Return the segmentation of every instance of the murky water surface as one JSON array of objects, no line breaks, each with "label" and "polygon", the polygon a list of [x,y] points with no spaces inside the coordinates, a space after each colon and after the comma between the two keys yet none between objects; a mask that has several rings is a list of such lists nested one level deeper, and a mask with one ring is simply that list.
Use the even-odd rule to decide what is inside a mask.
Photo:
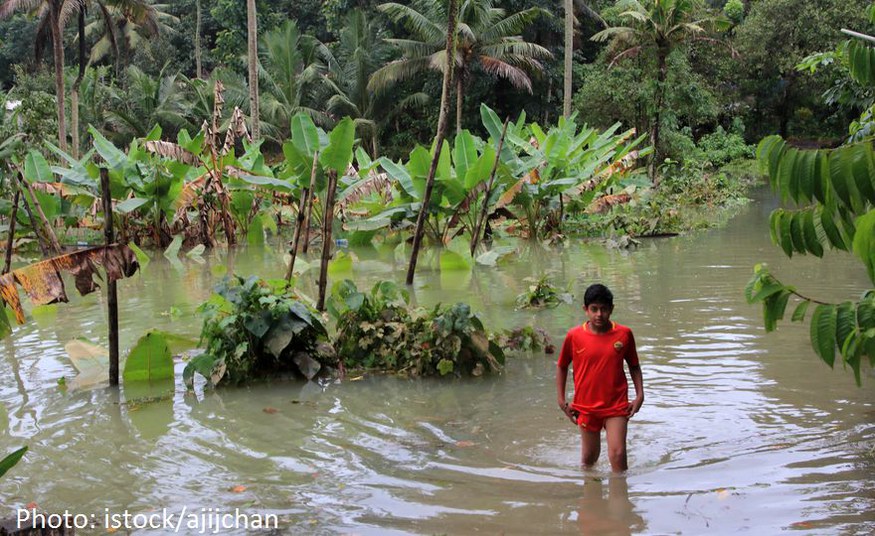
[{"label": "murky water surface", "polygon": [[[746,305],[742,290],[756,262],[767,261],[775,273],[807,294],[834,301],[854,297],[869,284],[859,263],[845,255],[787,260],[769,242],[766,219],[772,203],[766,198],[742,210],[725,229],[643,243],[636,251],[611,251],[572,240],[562,252],[522,246],[511,261],[495,269],[479,267],[470,275],[442,274],[422,266],[413,293],[418,304],[468,300],[492,329],[530,323],[544,328],[559,342],[568,327],[582,320],[579,304],[537,313],[514,311],[514,297],[527,286],[523,278],[548,272],[561,284],[570,283],[578,303],[587,284],[606,282],[616,294],[615,319],[635,329],[645,377],[646,403],[629,428],[630,471],[625,478],[610,478],[605,458],[587,475],[579,467],[579,435],[555,407],[554,355],[516,356],[500,377],[460,381],[371,377],[327,385],[282,382],[188,394],[179,381],[166,397],[162,388],[63,390],[56,380],[75,375],[63,345],[79,336],[106,345],[103,297],[99,292],[41,315],[0,343],[0,454],[27,443],[31,452],[0,484],[0,519],[35,501],[43,511],[93,514],[99,525],[105,513],[201,512],[202,508],[278,515],[280,533],[357,534],[513,533],[654,534],[749,533],[872,534],[875,530],[875,380],[869,371],[858,389],[849,371],[827,369],[810,350],[806,325],[783,323],[775,334],[763,333],[760,307]],[[121,347],[128,348],[150,326],[197,336],[201,325],[194,308],[207,297],[223,263],[238,273],[280,278],[282,271],[279,247],[209,255],[203,265],[189,260],[179,269],[157,258],[138,275],[120,283]],[[402,282],[405,265],[389,251],[360,251],[353,278],[362,286],[386,277]],[[136,533],[171,533],[171,528]],[[79,532],[106,533],[104,527]]]}]

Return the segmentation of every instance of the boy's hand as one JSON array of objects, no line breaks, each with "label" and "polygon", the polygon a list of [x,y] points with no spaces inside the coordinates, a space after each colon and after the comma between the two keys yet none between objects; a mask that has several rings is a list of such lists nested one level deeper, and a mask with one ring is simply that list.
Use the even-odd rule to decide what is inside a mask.
[{"label": "boy's hand", "polygon": [[643,404],[644,400],[643,396],[638,396],[633,401],[628,404],[627,413],[628,417],[630,418],[636,414],[640,409]]},{"label": "boy's hand", "polygon": [[560,408],[565,414],[573,424],[577,425],[577,417],[574,411],[567,402],[559,403]]}]

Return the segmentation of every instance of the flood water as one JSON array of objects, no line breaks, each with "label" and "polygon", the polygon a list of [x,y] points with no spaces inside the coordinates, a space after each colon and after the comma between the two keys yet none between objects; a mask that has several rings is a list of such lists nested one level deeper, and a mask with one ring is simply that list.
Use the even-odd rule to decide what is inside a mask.
[{"label": "flood water", "polygon": [[[804,293],[827,300],[855,299],[869,284],[861,264],[845,254],[787,260],[768,240],[767,216],[774,203],[763,191],[724,228],[668,239],[645,241],[637,250],[619,251],[571,240],[562,251],[525,247],[498,268],[477,267],[472,273],[439,274],[423,261],[412,294],[420,305],[467,300],[491,330],[530,323],[545,328],[559,345],[566,330],[583,319],[579,303],[586,285],[600,280],[614,289],[616,304],[614,319],[635,330],[645,382],[646,402],[629,427],[629,473],[611,478],[605,452],[593,472],[580,469],[579,435],[555,404],[555,354],[515,355],[501,376],[464,380],[412,379],[372,376],[324,385],[284,382],[187,394],[179,378],[166,396],[161,387],[75,390],[58,387],[57,379],[76,375],[63,345],[78,336],[106,346],[105,304],[99,292],[41,314],[0,343],[0,454],[28,444],[29,454],[0,482],[0,518],[16,516],[16,509],[35,501],[41,511],[94,515],[97,526],[78,533],[103,534],[103,514],[212,511],[276,514],[282,534],[731,534],[873,534],[875,527],[875,380],[868,369],[858,389],[849,370],[824,366],[809,347],[807,324],[782,323],[776,333],[763,332],[760,306],[747,305],[742,292],[756,262],[768,262],[775,274]],[[206,298],[226,263],[239,274],[283,277],[280,246],[210,254],[202,264],[187,259],[180,268],[155,258],[140,274],[120,282],[121,349],[129,348],[151,326],[196,336],[201,328],[195,307]],[[525,277],[547,273],[574,292],[575,304],[537,313],[514,310],[514,297],[525,289]],[[402,283],[406,266],[388,250],[359,250],[352,277],[363,287],[385,277]],[[171,529],[133,531],[138,534],[171,533]],[[245,534],[239,528],[218,530],[223,534]],[[311,280],[304,282],[305,291],[316,294]]]}]

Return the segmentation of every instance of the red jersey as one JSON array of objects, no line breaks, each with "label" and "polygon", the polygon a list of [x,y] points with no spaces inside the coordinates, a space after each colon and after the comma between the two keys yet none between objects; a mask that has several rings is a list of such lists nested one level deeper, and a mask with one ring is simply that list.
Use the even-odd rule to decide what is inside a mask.
[{"label": "red jersey", "polygon": [[593,333],[585,323],[568,330],[558,361],[560,367],[572,366],[575,392],[571,407],[585,414],[604,417],[626,415],[628,403],[628,382],[623,366],[624,359],[631,367],[640,365],[632,332],[628,327],[611,322],[612,328],[604,333]]}]

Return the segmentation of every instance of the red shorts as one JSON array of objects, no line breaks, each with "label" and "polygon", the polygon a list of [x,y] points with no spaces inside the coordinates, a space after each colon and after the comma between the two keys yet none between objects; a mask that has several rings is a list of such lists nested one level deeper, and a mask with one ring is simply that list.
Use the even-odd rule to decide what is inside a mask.
[{"label": "red shorts", "polygon": [[597,416],[580,412],[577,418],[577,424],[586,431],[591,432],[600,432],[605,426],[605,419],[617,417],[627,417],[627,414],[621,414],[601,416]]}]

